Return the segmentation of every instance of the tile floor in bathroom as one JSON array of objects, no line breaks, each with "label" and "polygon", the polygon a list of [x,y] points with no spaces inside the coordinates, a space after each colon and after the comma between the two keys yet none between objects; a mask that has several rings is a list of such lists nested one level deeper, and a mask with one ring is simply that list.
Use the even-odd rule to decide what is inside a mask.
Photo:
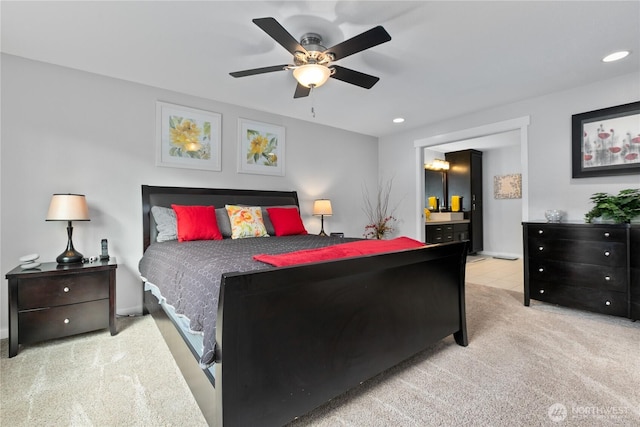
[{"label": "tile floor in bathroom", "polygon": [[490,256],[480,254],[467,257],[466,272],[466,282],[483,285],[515,291],[523,292],[523,259],[521,258],[514,260],[497,259]]}]

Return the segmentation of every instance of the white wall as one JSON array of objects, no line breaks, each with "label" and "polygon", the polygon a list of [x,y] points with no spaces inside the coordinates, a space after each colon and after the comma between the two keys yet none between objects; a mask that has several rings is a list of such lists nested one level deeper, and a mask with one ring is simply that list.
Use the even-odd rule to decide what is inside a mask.
[{"label": "white wall", "polygon": [[393,184],[402,190],[391,196],[391,202],[398,203],[397,215],[401,218],[398,233],[416,237],[415,225],[421,212],[416,199],[416,167],[414,141],[422,139],[522,117],[529,116],[527,161],[529,194],[528,216],[531,220],[544,218],[544,211],[552,207],[567,212],[569,221],[583,221],[584,214],[591,208],[589,197],[596,192],[616,193],[623,188],[636,188],[640,186],[640,177],[636,175],[575,179],[571,179],[571,115],[640,100],[640,80],[635,73],[590,85],[506,105],[380,138],[379,145],[380,173],[397,176]]},{"label": "white wall", "polygon": [[[484,236],[482,253],[494,256],[510,256],[521,257],[523,253],[522,242],[522,199],[496,199],[494,195],[494,177],[504,175],[521,173],[520,145],[483,150],[483,228]],[[514,134],[514,138],[518,138],[518,134]]]},{"label": "white wall", "polygon": [[[73,245],[85,255],[98,255],[102,238],[108,238],[110,254],[117,257],[117,312],[122,315],[141,311],[141,294],[137,266],[142,253],[141,184],[177,186],[288,190],[298,190],[304,223],[310,233],[319,233],[320,219],[311,215],[312,200],[319,197],[332,199],[334,216],[325,219],[325,231],[343,231],[349,236],[361,236],[367,219],[361,209],[362,185],[374,188],[378,174],[378,154],[376,138],[262,112],[6,55],[2,55],[1,72],[2,99],[1,160],[1,225],[0,271],[5,274],[17,265],[19,256],[36,252],[42,261],[51,261],[64,250],[66,243],[66,223],[44,221],[52,193],[67,192],[86,194],[92,221],[74,223]],[[215,172],[155,166],[155,104],[157,100],[222,113],[222,172]],[[239,117],[281,125],[286,128],[286,175],[282,177],[242,174],[236,173],[237,121]],[[0,334],[7,337],[7,284],[3,277],[0,289]]]}]

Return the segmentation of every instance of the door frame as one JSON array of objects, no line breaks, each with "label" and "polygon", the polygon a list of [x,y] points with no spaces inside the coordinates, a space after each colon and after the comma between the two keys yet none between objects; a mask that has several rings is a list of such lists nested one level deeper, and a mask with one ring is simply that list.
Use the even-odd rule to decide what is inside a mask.
[{"label": "door frame", "polygon": [[432,146],[472,139],[510,131],[520,130],[522,188],[522,221],[527,221],[529,209],[528,172],[528,127],[530,123],[530,115],[522,117],[446,133],[416,140],[414,142],[416,165],[416,198],[420,213],[417,217],[416,226],[416,234],[421,241],[425,241],[425,216],[422,208],[425,204],[424,164],[424,148]]}]

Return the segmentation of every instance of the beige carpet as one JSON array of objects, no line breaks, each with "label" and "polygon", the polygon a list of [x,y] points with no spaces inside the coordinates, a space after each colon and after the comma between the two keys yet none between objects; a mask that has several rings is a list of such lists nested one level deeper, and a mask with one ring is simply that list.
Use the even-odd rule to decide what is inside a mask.
[{"label": "beige carpet", "polygon": [[[294,422],[293,426],[556,426],[640,426],[640,322],[600,315],[533,302],[531,307],[522,306],[522,294],[471,284],[467,288],[467,309],[470,344],[465,348],[457,346],[451,336],[401,365],[381,375]],[[204,422],[151,318],[119,319],[121,331],[115,338],[104,331],[27,347],[15,358],[7,359],[7,340],[2,340],[0,425],[149,426],[202,426]]]},{"label": "beige carpet", "polygon": [[0,366],[0,425],[7,426],[206,426],[206,422],[151,317],[147,316],[135,318],[118,318],[119,333],[113,337],[105,330],[23,347],[16,357],[8,359],[8,340],[2,340]]}]

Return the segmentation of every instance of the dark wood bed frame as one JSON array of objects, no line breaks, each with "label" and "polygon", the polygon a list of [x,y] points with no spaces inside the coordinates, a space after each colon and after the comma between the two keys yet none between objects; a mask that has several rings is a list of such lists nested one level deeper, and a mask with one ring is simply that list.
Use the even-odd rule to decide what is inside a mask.
[{"label": "dark wood bed frame", "polygon": [[[467,242],[455,242],[396,252],[243,273],[231,272],[222,275],[217,320],[215,378],[198,366],[197,355],[150,293],[144,292],[145,311],[152,314],[208,423],[217,426],[279,426],[287,423],[420,352],[436,342],[452,334],[459,345],[467,346],[464,284]],[[299,204],[296,192],[187,188],[142,186],[144,250],[154,238],[156,228],[149,210],[154,206],[169,206],[173,204],[211,204],[218,207],[228,204],[245,204],[266,206]]]}]

